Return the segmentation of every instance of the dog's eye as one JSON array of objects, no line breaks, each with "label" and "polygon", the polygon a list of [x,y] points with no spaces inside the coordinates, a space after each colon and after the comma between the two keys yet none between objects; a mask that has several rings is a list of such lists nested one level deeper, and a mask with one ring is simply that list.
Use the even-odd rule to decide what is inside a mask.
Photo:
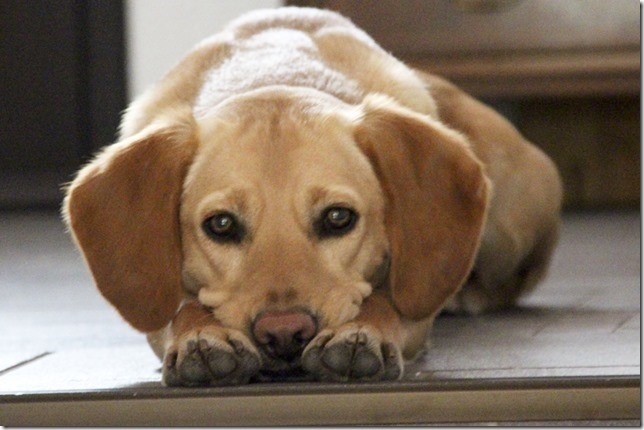
[{"label": "dog's eye", "polygon": [[243,239],[244,233],[243,227],[232,213],[225,212],[220,212],[206,219],[203,223],[203,229],[210,238],[218,242],[226,242],[239,243]]},{"label": "dog's eye", "polygon": [[317,233],[320,238],[339,236],[346,234],[352,230],[356,224],[358,217],[357,213],[351,209],[344,207],[334,206],[326,209],[319,220],[316,224],[316,229]]}]

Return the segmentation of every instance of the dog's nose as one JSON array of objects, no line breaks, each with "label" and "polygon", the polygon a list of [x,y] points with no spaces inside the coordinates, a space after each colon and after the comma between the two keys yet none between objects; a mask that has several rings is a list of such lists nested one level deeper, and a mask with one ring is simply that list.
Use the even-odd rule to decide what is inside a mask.
[{"label": "dog's nose", "polygon": [[301,354],[308,341],[313,338],[317,331],[317,325],[313,316],[306,312],[301,310],[289,310],[287,311],[267,311],[260,314],[255,320],[252,327],[252,333],[256,341],[264,350],[270,356],[288,361],[292,361]]}]

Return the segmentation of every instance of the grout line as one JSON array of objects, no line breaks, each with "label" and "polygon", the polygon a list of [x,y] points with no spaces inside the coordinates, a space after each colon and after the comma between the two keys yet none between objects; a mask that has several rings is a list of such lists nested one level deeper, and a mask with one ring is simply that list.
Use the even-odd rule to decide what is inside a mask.
[{"label": "grout line", "polygon": [[456,369],[435,369],[428,371],[418,371],[415,373],[420,373],[455,372],[462,372],[473,371],[477,372],[484,371],[496,371],[519,370],[546,370],[569,369],[591,369],[614,368],[635,368],[641,366],[633,364],[635,365],[599,365],[591,366],[593,365],[583,366],[557,366],[535,367],[512,367],[492,368],[474,369],[470,368]]},{"label": "grout line", "polygon": [[635,312],[631,314],[625,319],[626,320],[621,321],[613,331],[611,331],[611,334],[614,334],[624,326],[635,317],[639,315],[641,313],[639,312]]},{"label": "grout line", "polygon": [[[560,315],[552,318],[548,320],[548,318],[531,333],[532,338],[537,336],[551,327],[555,326],[561,322],[564,317]],[[578,302],[572,305],[574,310],[581,310],[588,303],[594,298],[595,294],[591,293],[586,293]]]},{"label": "grout line", "polygon": [[7,373],[20,367],[24,366],[49,355],[53,353],[49,351],[45,351],[45,352],[31,358],[22,361],[18,363],[1,370],[0,371],[0,376],[1,376]]}]

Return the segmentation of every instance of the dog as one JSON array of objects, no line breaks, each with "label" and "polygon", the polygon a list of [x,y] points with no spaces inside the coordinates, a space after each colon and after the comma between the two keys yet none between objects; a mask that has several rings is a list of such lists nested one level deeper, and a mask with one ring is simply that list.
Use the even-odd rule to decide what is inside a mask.
[{"label": "dog", "polygon": [[101,293],[132,327],[147,334],[150,345],[163,362],[162,379],[166,386],[232,385],[296,375],[319,381],[376,381],[401,379],[405,362],[422,350],[436,315],[443,310],[473,314],[509,307],[544,276],[558,237],[562,189],[555,164],[500,115],[440,77],[412,70],[379,47],[368,35],[337,13],[318,9],[289,7],[248,13],[197,46],[160,81],[132,103],[123,116],[118,142],[108,146],[78,173],[67,189],[62,213]]}]

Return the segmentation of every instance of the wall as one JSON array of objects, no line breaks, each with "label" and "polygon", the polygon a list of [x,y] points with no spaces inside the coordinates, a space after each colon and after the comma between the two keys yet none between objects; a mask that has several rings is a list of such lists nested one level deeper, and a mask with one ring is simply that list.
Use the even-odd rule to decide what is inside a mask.
[{"label": "wall", "polygon": [[243,13],[254,9],[278,7],[282,4],[282,0],[126,0],[126,26],[128,53],[127,57],[128,87],[129,99],[134,98],[163,75],[171,67],[193,46],[202,39],[222,29],[227,22]]}]

